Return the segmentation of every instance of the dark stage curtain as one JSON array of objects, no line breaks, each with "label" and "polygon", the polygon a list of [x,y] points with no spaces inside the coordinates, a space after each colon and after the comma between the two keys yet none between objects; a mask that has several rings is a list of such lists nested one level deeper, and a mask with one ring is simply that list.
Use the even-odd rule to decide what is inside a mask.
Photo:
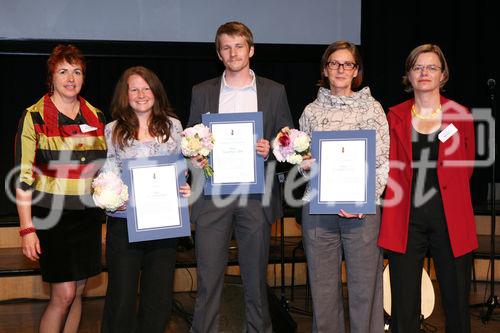
[{"label": "dark stage curtain", "polygon": [[[108,110],[114,87],[121,73],[130,66],[141,65],[148,67],[155,71],[165,86],[168,95],[181,121],[185,125],[188,118],[191,90],[193,85],[221,74],[223,67],[217,57],[213,43],[124,42],[108,41],[0,40],[0,60],[1,76],[0,83],[1,151],[0,176],[4,179],[12,168],[14,159],[14,140],[19,119],[24,109],[34,103],[45,93],[46,61],[52,48],[59,43],[72,43],[82,49],[87,61],[87,70],[82,95],[106,113],[108,122],[111,120]],[[285,84],[292,113],[296,124],[305,105],[314,99],[317,90],[316,83],[319,78],[319,61],[325,46],[321,45],[281,45],[257,44],[251,66],[257,74]],[[3,190],[0,194],[0,215],[15,215],[16,211],[14,204]]]},{"label": "dark stage curtain", "polygon": [[[372,89],[372,94],[387,108],[407,99],[411,96],[403,91],[401,83],[406,57],[414,47],[426,43],[436,43],[443,49],[450,68],[450,78],[445,87],[444,95],[470,108],[490,108],[487,80],[493,77],[497,82],[497,95],[498,97],[499,65],[500,55],[498,47],[500,28],[498,17],[498,11],[493,9],[493,0],[480,1],[426,0],[385,1],[381,0],[362,0],[362,48],[366,71],[365,81]],[[486,167],[476,167],[471,184],[473,201],[479,208],[487,199],[487,188],[491,178],[491,170]],[[477,131],[478,148],[487,141],[489,132]],[[491,153],[486,146],[486,152],[476,157],[482,161]],[[497,183],[500,179],[498,163],[496,169]]]},{"label": "dark stage curtain", "polygon": [[[405,59],[410,50],[419,44],[432,42],[440,45],[446,54],[451,70],[450,80],[446,87],[445,95],[470,107],[488,107],[487,78],[493,78],[498,81],[498,52],[494,52],[500,30],[493,9],[493,1],[396,1],[362,0],[362,43],[360,47],[365,64],[365,85],[370,86],[373,94],[382,104],[385,109],[407,98],[400,83]],[[115,83],[123,70],[133,65],[144,65],[154,70],[163,82],[179,117],[185,126],[188,117],[191,89],[192,85],[220,74],[222,69],[212,43],[127,42],[109,41],[69,41],[82,49],[88,60],[88,69],[82,95],[106,113],[111,121],[107,111]],[[45,92],[46,60],[52,48],[61,41],[31,40],[0,40],[0,125],[1,149],[0,175],[3,180],[13,167],[14,139],[19,118],[23,110],[38,100]],[[304,107],[315,98],[317,90],[316,83],[319,78],[319,62],[326,45],[283,45],[257,44],[251,67],[259,74],[285,84],[292,113],[296,124]],[[472,183],[474,201],[484,202],[489,175],[487,168],[477,168]],[[16,215],[15,205],[7,197],[6,191],[0,191],[0,215]]]}]

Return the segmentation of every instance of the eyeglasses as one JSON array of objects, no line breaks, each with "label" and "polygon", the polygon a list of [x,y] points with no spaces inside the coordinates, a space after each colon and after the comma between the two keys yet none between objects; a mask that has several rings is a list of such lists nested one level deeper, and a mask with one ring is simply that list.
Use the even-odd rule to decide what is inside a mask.
[{"label": "eyeglasses", "polygon": [[431,73],[435,73],[441,70],[441,67],[436,65],[415,65],[410,69],[415,72],[421,72],[425,70],[426,70]]},{"label": "eyeglasses", "polygon": [[352,62],[348,62],[342,63],[335,61],[330,61],[326,63],[329,69],[334,70],[338,70],[341,66],[342,68],[342,69],[346,71],[350,71],[354,70],[357,66],[357,64]]}]

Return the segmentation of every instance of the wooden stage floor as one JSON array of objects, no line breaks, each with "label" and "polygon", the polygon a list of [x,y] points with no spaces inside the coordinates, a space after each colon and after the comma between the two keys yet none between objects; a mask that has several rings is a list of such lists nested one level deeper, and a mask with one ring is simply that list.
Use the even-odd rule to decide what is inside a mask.
[{"label": "wooden stage floor", "polygon": [[[19,302],[14,304],[0,304],[0,333],[33,333],[37,332],[38,321],[47,302]],[[221,332],[235,333],[242,323],[241,288],[227,283],[224,290],[221,320]],[[306,314],[299,314],[304,310],[309,310],[310,303],[306,296],[306,290],[304,286],[295,287],[294,300],[290,300],[290,288],[287,288],[287,297],[292,308],[291,314],[297,325],[299,333],[311,332],[311,317]],[[94,333],[99,332],[103,302],[103,297],[84,300],[83,312],[80,333]],[[472,328],[472,333],[493,333],[500,332],[500,307],[495,310],[490,320],[486,324],[482,323],[479,317],[479,309],[471,308]],[[444,332],[444,320],[439,297],[438,296],[433,314],[425,322],[426,332]],[[177,310],[173,314],[165,333],[188,332],[189,325],[184,318],[181,311]],[[194,302],[195,293],[183,292],[174,294],[176,302],[182,310],[188,313],[192,313]],[[477,292],[471,291],[471,303],[480,303],[484,298],[484,294],[489,295],[489,291],[485,291],[486,283],[478,283]],[[281,289],[273,289],[278,297]],[[496,285],[497,295],[500,290],[500,285]]]}]

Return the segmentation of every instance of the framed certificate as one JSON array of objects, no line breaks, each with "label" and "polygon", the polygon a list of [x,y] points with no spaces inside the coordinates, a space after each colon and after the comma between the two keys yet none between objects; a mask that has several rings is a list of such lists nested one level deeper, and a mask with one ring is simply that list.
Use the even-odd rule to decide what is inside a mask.
[{"label": "framed certificate", "polygon": [[342,209],[349,213],[356,213],[371,214],[375,213],[375,157],[376,151],[375,130],[357,130],[353,131],[317,131],[312,133],[312,154],[318,161],[313,165],[311,182],[312,196],[310,203],[310,214],[337,214]]},{"label": "framed certificate", "polygon": [[135,159],[123,159],[123,179],[129,190],[129,200],[127,206],[127,221],[129,242],[133,242],[189,236],[191,232],[188,209],[188,200],[180,195],[179,186],[185,184],[185,178],[186,166],[184,158],[180,155],[169,155]]},{"label": "framed certificate", "polygon": [[263,137],[263,118],[261,112],[243,113],[202,114],[202,122],[210,129],[214,137],[215,143],[209,158],[209,162],[215,172],[205,183],[204,193],[207,195],[264,193],[264,158],[256,153],[256,140]]}]

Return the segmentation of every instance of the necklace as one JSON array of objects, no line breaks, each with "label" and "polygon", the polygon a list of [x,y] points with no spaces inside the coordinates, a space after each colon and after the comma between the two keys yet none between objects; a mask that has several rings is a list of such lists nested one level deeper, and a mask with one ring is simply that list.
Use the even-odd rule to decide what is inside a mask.
[{"label": "necklace", "polygon": [[439,105],[430,115],[424,116],[418,113],[414,104],[413,103],[411,110],[413,116],[419,119],[424,120],[432,119],[436,117],[442,111],[441,106],[441,104],[439,104]]}]

